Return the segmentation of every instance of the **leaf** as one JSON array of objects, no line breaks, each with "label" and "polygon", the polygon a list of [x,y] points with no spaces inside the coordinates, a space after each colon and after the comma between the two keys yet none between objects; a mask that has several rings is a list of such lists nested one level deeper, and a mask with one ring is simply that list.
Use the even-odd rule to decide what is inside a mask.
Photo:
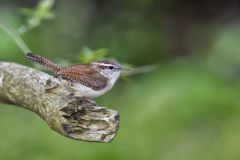
[{"label": "leaf", "polygon": [[87,47],[84,47],[81,51],[80,53],[79,60],[84,63],[88,63],[94,61],[98,61],[103,59],[106,58],[107,54],[107,49],[103,49],[105,48],[101,49],[95,50],[94,51]]},{"label": "leaf", "polygon": [[27,17],[27,24],[24,25],[19,28],[19,32],[22,34],[28,31],[29,30],[34,28],[40,25],[41,24],[43,20],[48,20],[54,18],[54,15],[51,10],[52,10],[53,6],[55,1],[53,0],[40,0],[37,5],[34,9],[30,9],[24,8],[20,11],[23,15]]},{"label": "leaf", "polygon": [[34,10],[32,9],[26,8],[22,8],[21,10],[20,8],[20,12],[22,15],[29,16],[33,16],[34,12]]}]

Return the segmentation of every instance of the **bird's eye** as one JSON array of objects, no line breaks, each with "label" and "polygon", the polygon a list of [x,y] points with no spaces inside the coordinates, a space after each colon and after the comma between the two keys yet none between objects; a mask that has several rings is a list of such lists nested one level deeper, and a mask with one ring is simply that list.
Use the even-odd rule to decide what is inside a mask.
[{"label": "bird's eye", "polygon": [[111,71],[114,67],[113,66],[109,66],[109,68]]}]

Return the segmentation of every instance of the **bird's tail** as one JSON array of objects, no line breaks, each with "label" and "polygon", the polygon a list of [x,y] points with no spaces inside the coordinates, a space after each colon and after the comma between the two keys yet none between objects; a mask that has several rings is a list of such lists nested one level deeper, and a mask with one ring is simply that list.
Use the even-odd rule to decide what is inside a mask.
[{"label": "bird's tail", "polygon": [[61,67],[53,62],[44,57],[42,57],[42,56],[31,53],[27,53],[26,56],[28,59],[45,67],[51,70],[56,73],[61,69]]}]

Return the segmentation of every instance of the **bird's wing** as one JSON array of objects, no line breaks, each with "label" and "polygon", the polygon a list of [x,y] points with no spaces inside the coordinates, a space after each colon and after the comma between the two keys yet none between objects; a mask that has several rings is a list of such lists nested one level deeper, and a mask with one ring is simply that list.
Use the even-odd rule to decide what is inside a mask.
[{"label": "bird's wing", "polygon": [[58,72],[58,75],[62,77],[64,79],[76,82],[93,89],[96,90],[100,90],[106,87],[107,83],[107,79],[98,72],[90,67],[89,65],[84,65],[78,64],[80,65],[74,65],[67,68],[63,69]]}]

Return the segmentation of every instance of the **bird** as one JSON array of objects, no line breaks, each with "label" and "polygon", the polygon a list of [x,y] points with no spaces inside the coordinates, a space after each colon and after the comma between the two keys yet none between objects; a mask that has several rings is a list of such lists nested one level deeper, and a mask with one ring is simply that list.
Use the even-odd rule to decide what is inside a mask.
[{"label": "bird", "polygon": [[125,70],[129,70],[129,69],[120,65],[117,61],[113,60],[106,60],[90,62],[91,63],[76,64],[66,67],[62,67],[48,59],[35,53],[30,52],[26,54],[27,59],[31,61],[39,64],[54,72],[61,82],[66,82],[62,84],[64,84],[65,88],[69,91],[71,96],[77,97],[90,98],[90,99],[98,97],[109,91],[114,85],[119,78],[122,71]]}]

